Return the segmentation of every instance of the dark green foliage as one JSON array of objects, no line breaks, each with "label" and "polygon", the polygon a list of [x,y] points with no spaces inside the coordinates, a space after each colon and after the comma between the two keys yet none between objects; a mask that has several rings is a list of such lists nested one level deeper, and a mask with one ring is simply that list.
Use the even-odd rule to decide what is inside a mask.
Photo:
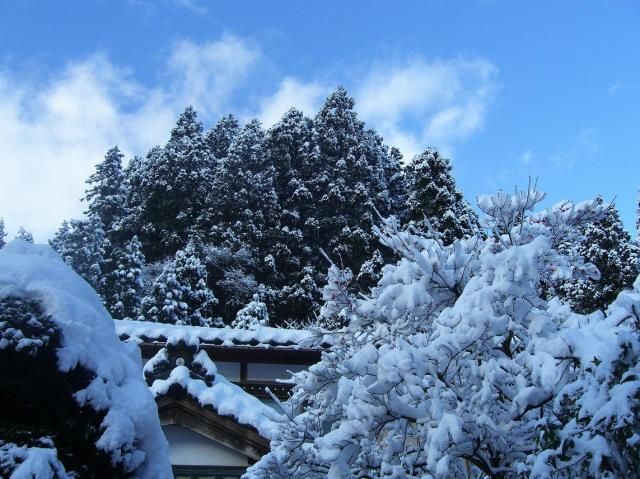
[{"label": "dark green foliage", "polygon": [[113,241],[113,237],[121,227],[120,224],[126,213],[127,183],[122,164],[123,155],[117,146],[108,151],[103,162],[96,165],[96,170],[87,181],[89,187],[84,198],[88,203],[87,216],[99,219],[106,234]]},{"label": "dark green foliage", "polygon": [[216,159],[220,159],[225,158],[229,151],[229,149],[240,129],[238,120],[232,115],[227,115],[219,120],[219,121],[206,135],[205,140],[210,151]]},{"label": "dark green foliage", "polygon": [[479,230],[478,218],[455,185],[450,161],[431,148],[427,150],[413,159],[407,169],[407,174],[410,194],[408,200],[408,210],[407,217],[420,231],[429,231],[425,221],[425,216],[433,228],[445,245],[451,244],[454,240],[471,236]]},{"label": "dark green foliage", "polygon": [[[79,366],[68,372],[62,372],[57,369],[56,349],[60,347],[62,338],[51,319],[45,314],[37,301],[11,297],[0,298],[0,333],[3,346],[0,350],[0,403],[0,442],[29,446],[48,445],[57,449],[58,458],[63,464],[67,472],[75,472],[79,478],[99,478],[128,477],[120,468],[112,465],[110,457],[96,448],[96,442],[99,438],[104,413],[98,413],[90,407],[80,407],[72,396],[78,391],[88,386],[93,374]],[[10,472],[0,467],[0,476],[8,477]]]},{"label": "dark green foliage", "polygon": [[143,246],[135,235],[124,247],[118,247],[113,250],[110,260],[114,262],[112,269],[108,274],[103,275],[100,287],[103,301],[114,318],[120,318],[136,319],[140,316],[144,285],[142,276],[145,263],[144,257],[141,250]]},{"label": "dark green foliage", "polygon": [[[375,208],[384,216],[398,212],[400,198],[399,194],[401,178],[398,152],[392,155],[375,132],[365,129],[364,123],[358,119],[354,109],[354,101],[342,87],[329,96],[314,120],[311,147],[307,155],[306,163],[314,172],[305,185],[312,196],[316,211],[305,222],[306,244],[313,245],[313,265],[317,271],[326,271],[327,265],[318,248],[324,248],[331,258],[358,272],[379,246],[371,231],[377,220]],[[367,288],[356,283],[356,287]]]},{"label": "dark green foliage", "polygon": [[[640,272],[640,251],[637,244],[632,241],[630,235],[624,229],[617,210],[612,204],[604,218],[588,225],[582,232],[584,239],[579,245],[564,245],[568,249],[575,248],[575,253],[584,257],[585,261],[596,266],[600,274],[600,278],[585,278],[570,280],[561,285],[558,290],[560,297],[569,302],[573,310],[580,313],[587,313],[597,310],[604,310],[617,296],[621,291],[631,288],[634,281]],[[603,204],[602,198],[597,197],[598,204]]]},{"label": "dark green foliage", "polygon": [[152,261],[171,255],[187,244],[191,229],[202,212],[203,202],[212,185],[212,176],[214,161],[203,136],[203,128],[193,107],[188,107],[181,115],[165,148],[152,150],[144,164],[144,171],[136,181],[140,182],[138,198],[142,204],[130,206],[138,210],[137,225],[144,249],[145,257]]},{"label": "dark green foliage", "polygon": [[54,236],[49,242],[65,262],[98,291],[100,291],[103,274],[103,265],[105,253],[104,232],[102,228],[102,222],[95,216],[91,216],[86,220],[76,220],[64,221]]}]

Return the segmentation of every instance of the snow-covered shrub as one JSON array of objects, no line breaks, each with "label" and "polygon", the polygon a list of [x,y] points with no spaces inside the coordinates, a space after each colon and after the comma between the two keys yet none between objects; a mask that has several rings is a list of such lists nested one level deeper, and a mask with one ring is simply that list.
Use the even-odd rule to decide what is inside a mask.
[{"label": "snow-covered shrub", "polygon": [[0,385],[0,477],[131,477],[150,478],[169,477],[168,447],[161,430],[154,401],[142,379],[139,353],[121,343],[115,333],[113,322],[93,289],[67,266],[50,247],[15,240],[0,251]]},{"label": "snow-covered shrub", "polygon": [[241,329],[255,329],[262,326],[269,326],[269,318],[267,308],[264,302],[261,301],[258,294],[254,294],[251,302],[247,304],[244,308],[240,309],[231,325],[232,328]]},{"label": "snow-covered shrub", "polygon": [[[341,299],[342,309],[333,314],[347,315],[350,323],[318,364],[296,375],[292,399],[282,407],[287,416],[272,444],[272,451],[248,471],[246,477],[415,478],[636,477],[640,472],[637,456],[638,431],[638,352],[640,348],[636,326],[640,302],[638,292],[622,294],[606,315],[579,316],[556,299],[545,301],[540,294],[542,282],[549,285],[592,270],[580,257],[559,254],[559,243],[568,238],[580,239],[579,225],[598,218],[605,210],[596,203],[564,203],[535,214],[532,209],[545,197],[532,186],[525,191],[479,198],[488,235],[442,244],[437,240],[399,230],[395,219],[386,220],[376,234],[401,257],[397,264],[384,266],[381,280],[369,297]],[[325,311],[337,309],[331,299]]]}]

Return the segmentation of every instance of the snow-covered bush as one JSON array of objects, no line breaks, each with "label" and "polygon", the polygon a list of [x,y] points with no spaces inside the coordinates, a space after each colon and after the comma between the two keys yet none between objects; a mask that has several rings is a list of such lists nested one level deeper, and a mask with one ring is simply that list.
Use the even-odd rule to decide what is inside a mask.
[{"label": "snow-covered bush", "polygon": [[269,318],[267,308],[264,302],[261,301],[258,294],[254,294],[251,302],[247,304],[244,308],[240,309],[231,325],[232,328],[241,329],[255,329],[262,326],[269,326]]},{"label": "snow-covered bush", "polygon": [[116,477],[169,478],[171,471],[168,459],[168,447],[161,430],[154,401],[142,379],[140,354],[119,341],[112,321],[94,290],[67,266],[50,247],[13,241],[0,251],[0,385],[0,476],[15,478]]},{"label": "snow-covered bush", "polygon": [[603,317],[578,315],[556,299],[544,301],[540,287],[569,279],[572,274],[593,274],[593,268],[578,257],[559,254],[559,244],[566,239],[580,239],[579,226],[602,215],[605,208],[594,202],[576,204],[565,202],[537,214],[532,211],[545,196],[530,185],[527,190],[478,198],[488,236],[453,241],[450,245],[399,229],[393,217],[376,230],[381,241],[401,256],[397,264],[384,266],[381,281],[368,297],[331,300],[324,310],[348,317],[348,325],[319,363],[296,375],[292,399],[282,406],[287,415],[268,455],[247,472],[246,477],[414,478],[635,477],[640,473],[637,450],[639,389],[637,320],[640,309],[639,291],[622,294]]}]

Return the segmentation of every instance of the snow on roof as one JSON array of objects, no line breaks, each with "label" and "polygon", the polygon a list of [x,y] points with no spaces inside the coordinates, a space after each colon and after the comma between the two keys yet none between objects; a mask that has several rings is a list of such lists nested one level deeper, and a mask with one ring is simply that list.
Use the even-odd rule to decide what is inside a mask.
[{"label": "snow on roof", "polygon": [[271,347],[297,349],[309,348],[314,349],[326,348],[332,344],[333,340],[330,334],[319,333],[315,331],[260,327],[248,330],[242,329],[234,329],[229,327],[217,328],[175,325],[141,321],[125,320],[114,320],[116,330],[119,336],[125,339],[133,338],[138,342],[151,342],[176,343],[183,341],[188,345],[208,344],[224,346],[250,346],[267,348]]},{"label": "snow on roof", "polygon": [[[173,368],[166,379],[155,379],[150,387],[151,391],[156,398],[168,393],[171,386],[178,385],[203,407],[210,406],[221,416],[232,416],[241,424],[253,427],[265,438],[271,439],[278,429],[277,423],[282,420],[281,415],[255,397],[246,392],[240,387],[230,382],[217,372],[215,365],[205,352],[201,350],[195,355],[195,360],[201,364],[214,379],[211,385],[207,385],[202,379],[192,377],[191,373],[188,367],[184,365],[179,365]],[[153,369],[153,364],[167,359],[166,349],[162,349],[145,365],[145,370]]]},{"label": "snow on roof", "polygon": [[[79,366],[94,372],[96,376],[87,388],[75,394],[76,400],[106,413],[102,425],[104,430],[96,446],[111,455],[114,460],[122,460],[128,470],[135,471],[138,477],[170,477],[171,471],[168,456],[168,445],[161,428],[154,399],[143,379],[139,353],[136,348],[121,342],[115,332],[114,323],[92,287],[70,269],[49,246],[31,244],[15,239],[0,251],[0,299],[9,296],[37,300],[62,333],[61,346],[57,351],[58,369],[65,372]],[[130,449],[135,444],[133,451],[121,453]]]}]

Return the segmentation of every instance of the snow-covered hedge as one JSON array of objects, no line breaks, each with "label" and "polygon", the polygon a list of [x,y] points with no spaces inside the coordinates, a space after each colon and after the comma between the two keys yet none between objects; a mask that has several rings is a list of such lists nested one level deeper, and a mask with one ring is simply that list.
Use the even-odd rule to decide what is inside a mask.
[{"label": "snow-covered hedge", "polygon": [[113,322],[93,289],[66,265],[50,247],[14,241],[0,251],[0,372],[3,382],[0,394],[3,412],[0,422],[0,475],[13,477],[93,477],[95,467],[105,467],[99,473],[123,477],[160,478],[171,477],[167,443],[161,430],[155,403],[143,380],[141,362],[137,348],[120,343]]}]

